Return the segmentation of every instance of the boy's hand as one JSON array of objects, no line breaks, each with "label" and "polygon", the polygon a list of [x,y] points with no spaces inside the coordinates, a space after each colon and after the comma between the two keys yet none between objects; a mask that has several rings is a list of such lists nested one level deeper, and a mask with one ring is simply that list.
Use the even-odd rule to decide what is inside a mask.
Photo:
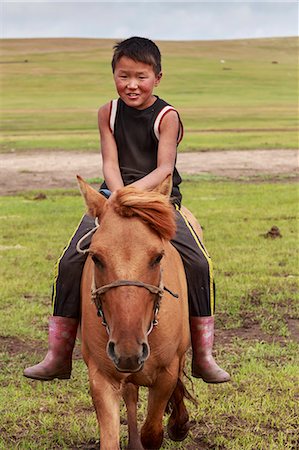
[{"label": "boy's hand", "polygon": [[100,189],[99,192],[100,193],[105,197],[107,198],[105,199],[109,199],[109,198],[111,195],[111,191],[107,189]]}]

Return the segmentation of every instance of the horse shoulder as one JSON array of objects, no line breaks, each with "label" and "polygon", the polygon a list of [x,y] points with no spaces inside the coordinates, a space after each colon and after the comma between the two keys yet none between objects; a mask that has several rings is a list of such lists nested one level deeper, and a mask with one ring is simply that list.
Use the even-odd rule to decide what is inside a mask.
[{"label": "horse shoulder", "polygon": [[172,350],[181,352],[183,348],[185,352],[189,344],[189,330],[187,286],[184,267],[180,256],[176,249],[169,243],[165,248],[165,257],[162,264],[163,282],[165,287],[178,296],[177,299],[166,290],[161,302],[161,306],[159,316],[159,324],[156,330],[162,342],[169,343],[164,347],[171,346],[176,342],[178,343],[180,350],[172,348]]}]

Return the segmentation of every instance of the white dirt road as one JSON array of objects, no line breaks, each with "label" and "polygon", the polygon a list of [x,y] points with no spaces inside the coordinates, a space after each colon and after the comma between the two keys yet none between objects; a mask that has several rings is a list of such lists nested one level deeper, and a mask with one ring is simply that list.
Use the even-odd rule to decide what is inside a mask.
[{"label": "white dirt road", "polygon": [[[101,157],[98,153],[75,152],[64,152],[54,151],[50,152],[9,153],[0,155],[0,195],[5,195],[33,189],[64,188],[76,187],[76,173],[85,178],[98,177],[102,175]],[[199,174],[209,174],[233,178],[248,176],[269,175],[275,177],[282,174],[294,177],[298,174],[298,152],[294,150],[263,150],[243,151],[216,151],[178,154],[177,166],[180,173]]]}]

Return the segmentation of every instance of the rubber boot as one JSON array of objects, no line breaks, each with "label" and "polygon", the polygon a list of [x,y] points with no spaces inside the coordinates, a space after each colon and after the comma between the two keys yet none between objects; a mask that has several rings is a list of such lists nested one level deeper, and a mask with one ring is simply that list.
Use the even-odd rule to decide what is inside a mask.
[{"label": "rubber boot", "polygon": [[230,375],[218,366],[212,355],[212,350],[214,339],[214,316],[208,316],[206,317],[190,317],[190,326],[192,346],[193,355],[192,362],[192,376],[196,378],[202,378],[207,383],[222,383],[230,380]]},{"label": "rubber boot", "polygon": [[78,324],[78,319],[55,316],[49,318],[49,326],[48,351],[43,361],[36,365],[25,369],[23,373],[25,377],[45,381],[49,381],[55,378],[62,379],[69,379],[71,375],[72,365],[72,354],[75,343]]}]

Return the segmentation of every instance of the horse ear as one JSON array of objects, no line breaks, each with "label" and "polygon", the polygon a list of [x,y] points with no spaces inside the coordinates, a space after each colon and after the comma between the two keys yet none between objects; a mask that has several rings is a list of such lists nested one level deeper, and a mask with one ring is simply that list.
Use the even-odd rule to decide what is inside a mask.
[{"label": "horse ear", "polygon": [[84,198],[87,208],[89,215],[95,218],[101,216],[104,207],[107,201],[105,197],[99,193],[88,184],[84,179],[77,175],[77,179],[79,186],[81,192]]},{"label": "horse ear", "polygon": [[172,190],[172,176],[170,173],[164,180],[164,181],[159,184],[154,190],[168,197],[170,197]]}]

